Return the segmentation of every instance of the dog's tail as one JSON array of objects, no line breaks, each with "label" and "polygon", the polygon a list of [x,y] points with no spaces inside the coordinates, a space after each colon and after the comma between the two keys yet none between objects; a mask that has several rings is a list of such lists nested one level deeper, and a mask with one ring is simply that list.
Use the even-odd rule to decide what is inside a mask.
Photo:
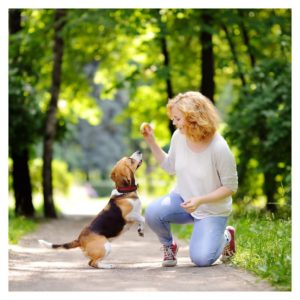
[{"label": "dog's tail", "polygon": [[53,244],[44,240],[38,240],[40,244],[41,245],[47,248],[57,249],[60,248],[69,249],[76,248],[80,246],[80,242],[76,239],[68,243],[60,244]]}]

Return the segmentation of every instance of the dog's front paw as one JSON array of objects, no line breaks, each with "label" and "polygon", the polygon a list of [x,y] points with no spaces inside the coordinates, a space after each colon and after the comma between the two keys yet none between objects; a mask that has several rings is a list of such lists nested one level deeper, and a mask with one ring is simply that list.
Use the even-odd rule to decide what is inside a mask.
[{"label": "dog's front paw", "polygon": [[144,237],[144,231],[140,228],[138,228],[138,235],[142,237]]}]

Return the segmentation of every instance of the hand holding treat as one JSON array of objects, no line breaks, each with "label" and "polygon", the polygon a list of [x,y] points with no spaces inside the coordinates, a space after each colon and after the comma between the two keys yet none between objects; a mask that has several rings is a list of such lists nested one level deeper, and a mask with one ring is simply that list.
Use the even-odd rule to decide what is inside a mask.
[{"label": "hand holding treat", "polygon": [[145,122],[141,124],[140,128],[140,132],[145,140],[149,145],[154,143],[155,141],[153,126],[148,123]]},{"label": "hand holding treat", "polygon": [[140,128],[140,132],[145,136],[147,136],[151,134],[152,132],[153,134],[153,130],[152,126],[148,123],[145,122],[141,124]]}]

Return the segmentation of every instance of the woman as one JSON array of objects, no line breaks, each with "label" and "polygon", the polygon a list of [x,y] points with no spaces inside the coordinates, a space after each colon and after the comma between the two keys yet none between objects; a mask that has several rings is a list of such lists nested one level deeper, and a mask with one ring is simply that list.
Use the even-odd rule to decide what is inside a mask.
[{"label": "woman", "polygon": [[231,213],[232,201],[232,194],[237,190],[238,182],[235,160],[225,140],[217,131],[219,117],[211,101],[199,92],[187,92],[179,95],[168,102],[167,108],[168,116],[177,128],[172,137],[169,152],[165,153],[156,142],[153,130],[150,126],[144,126],[141,130],[144,138],[161,167],[170,174],[176,174],[176,186],[169,194],[153,202],[147,207],[145,215],[147,224],[155,232],[163,246],[164,252],[163,266],[175,266],[177,262],[176,255],[179,248],[173,239],[170,229],[170,223],[181,224],[193,223],[194,227],[190,241],[190,255],[192,262],[199,266],[210,266],[222,255],[228,258],[235,253],[234,228],[226,225],[228,217]]}]

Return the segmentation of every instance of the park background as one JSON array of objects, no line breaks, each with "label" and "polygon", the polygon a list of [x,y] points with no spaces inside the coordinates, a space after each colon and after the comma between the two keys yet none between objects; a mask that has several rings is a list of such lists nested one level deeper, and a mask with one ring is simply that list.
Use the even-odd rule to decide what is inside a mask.
[{"label": "park background", "polygon": [[[66,10],[44,9],[10,10],[9,35],[9,151],[10,225],[18,224],[23,228],[28,219],[35,224],[38,218],[58,218],[61,208],[54,205],[62,198],[72,205],[71,189],[82,187],[93,201],[108,197],[113,187],[108,175],[112,166],[121,157],[139,149],[144,153],[144,163],[139,173],[140,193],[150,201],[167,192],[175,180],[163,172],[155,163],[139,132],[140,124],[146,120],[153,124],[159,144],[167,151],[173,130],[165,109],[168,100],[180,92],[197,90],[208,96],[216,105],[222,117],[220,131],[226,138],[237,160],[239,179],[239,191],[234,197],[234,220],[242,220],[237,225],[249,231],[240,242],[243,254],[240,258],[240,263],[248,258],[253,268],[283,289],[290,289],[291,275],[291,100],[291,9],[70,9]],[[265,248],[267,244],[266,232],[273,228],[269,241],[280,248],[267,265],[259,256],[254,258],[253,251]],[[253,237],[261,234],[266,239],[253,250]],[[177,231],[184,237],[188,233]]]}]

